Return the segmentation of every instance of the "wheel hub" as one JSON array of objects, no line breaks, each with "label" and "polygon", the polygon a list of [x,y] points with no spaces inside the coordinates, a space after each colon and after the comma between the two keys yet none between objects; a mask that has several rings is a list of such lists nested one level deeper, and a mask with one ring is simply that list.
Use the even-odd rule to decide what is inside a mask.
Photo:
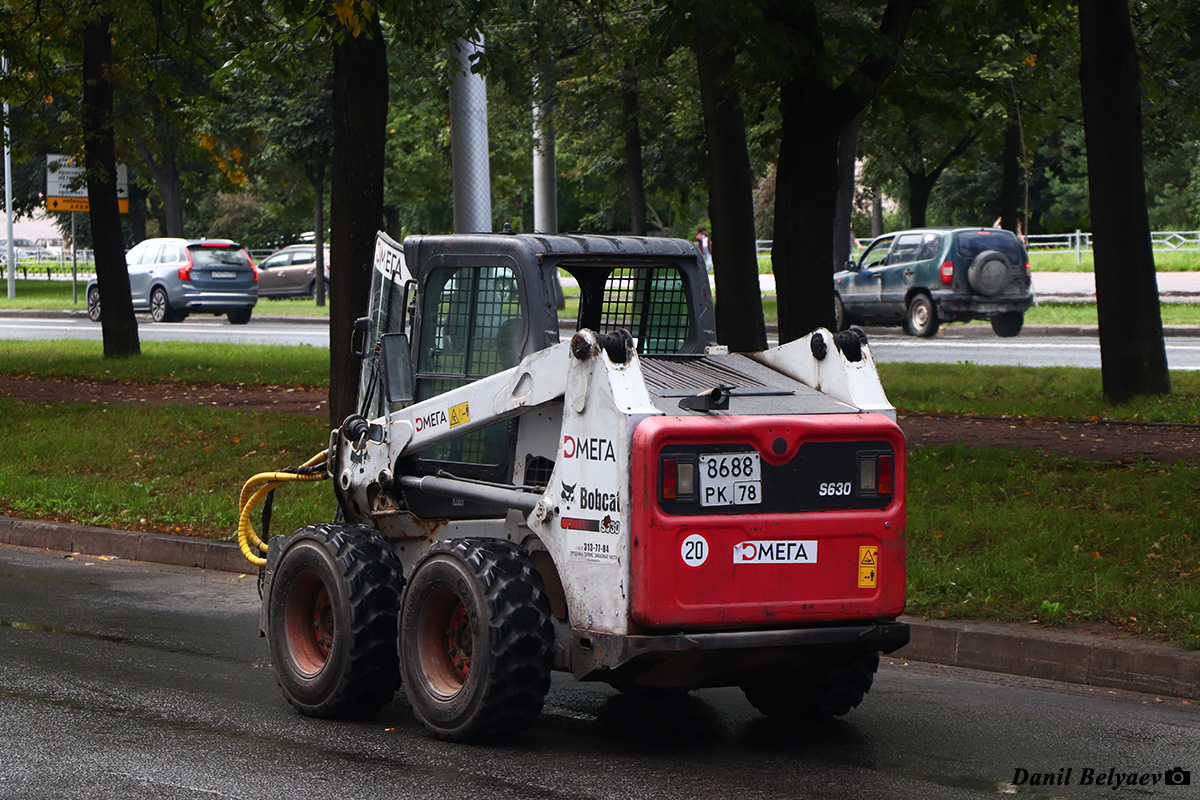
[{"label": "wheel hub", "polygon": [[461,680],[465,682],[470,670],[473,643],[470,622],[465,606],[460,601],[451,613],[446,633],[446,645],[445,649],[448,663]]}]

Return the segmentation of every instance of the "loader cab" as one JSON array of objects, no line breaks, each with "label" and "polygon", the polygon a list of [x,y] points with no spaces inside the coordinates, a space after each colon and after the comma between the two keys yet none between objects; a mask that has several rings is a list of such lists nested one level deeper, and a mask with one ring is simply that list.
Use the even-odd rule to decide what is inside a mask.
[{"label": "loader cab", "polygon": [[[558,343],[581,327],[604,333],[623,328],[631,333],[640,355],[681,356],[700,354],[715,341],[711,296],[706,273],[694,243],[679,240],[626,237],[481,234],[406,237],[402,250],[382,233],[376,252],[370,316],[360,321],[363,362],[359,409],[369,418],[376,418],[411,402],[419,402],[517,365],[525,356]],[[515,462],[520,419],[512,419],[456,437],[418,453],[407,467],[415,474],[449,473],[457,477],[509,484],[528,477],[531,465]],[[411,510],[419,516],[485,517],[504,515],[503,509],[451,507],[449,498],[410,498]],[[381,361],[381,336],[400,333],[407,335],[408,364]],[[395,369],[411,370],[411,398],[387,396]],[[560,316],[555,283],[561,281],[571,301]],[[553,462],[540,455],[541,470],[545,475]]]}]

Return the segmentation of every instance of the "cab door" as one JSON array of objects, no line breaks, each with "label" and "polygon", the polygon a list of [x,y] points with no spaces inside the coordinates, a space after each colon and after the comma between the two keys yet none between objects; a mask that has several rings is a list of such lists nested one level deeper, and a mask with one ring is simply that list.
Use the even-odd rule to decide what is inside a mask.
[{"label": "cab door", "polygon": [[[519,362],[525,340],[526,324],[517,272],[505,257],[463,257],[425,271],[419,293],[418,318],[415,327],[415,401],[423,401],[515,366]],[[463,478],[508,483],[512,475],[518,420],[497,422],[477,430],[454,436],[452,430],[460,421],[488,415],[491,408],[476,408],[466,402],[453,404],[448,401],[445,408],[417,424],[444,428],[452,437],[419,452],[416,462],[417,473],[435,475],[445,471]],[[412,512],[421,517],[453,516],[462,518],[502,516],[504,510],[470,502],[452,508],[452,500],[413,493],[405,496]]]},{"label": "cab door", "polygon": [[856,263],[855,268],[839,274],[836,284],[836,288],[848,315],[860,318],[874,317],[880,313],[880,296],[882,272],[887,263],[889,251],[896,238],[890,235],[880,237],[871,243]]},{"label": "cab door", "polygon": [[880,271],[880,311],[892,317],[903,317],[909,290],[921,282],[923,272],[920,268],[923,260],[928,260],[926,253],[933,249],[940,251],[941,236],[935,233],[916,232],[899,234],[889,253],[886,264]]}]

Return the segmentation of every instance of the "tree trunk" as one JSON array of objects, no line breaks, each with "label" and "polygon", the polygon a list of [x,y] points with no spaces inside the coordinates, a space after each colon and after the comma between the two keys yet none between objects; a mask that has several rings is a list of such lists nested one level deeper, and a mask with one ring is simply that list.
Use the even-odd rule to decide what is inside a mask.
[{"label": "tree trunk", "polygon": [[908,199],[910,222],[910,228],[920,228],[927,226],[927,213],[929,200],[937,175],[930,176],[922,172],[906,172],[909,195]]},{"label": "tree trunk", "polygon": [[1021,209],[1021,180],[1022,176],[1021,161],[1022,156],[1021,137],[1021,128],[1015,123],[1011,123],[1006,130],[1002,158],[1002,180],[1000,198],[1000,227],[1015,232],[1020,229]]},{"label": "tree trunk", "polygon": [[1104,396],[1112,403],[1124,403],[1138,395],[1170,393],[1170,381],[1165,351],[1145,191],[1141,135],[1142,125],[1139,71],[1128,7],[1126,0],[1091,0],[1079,4],[1081,51],[1081,81],[1091,214],[1095,252],[1095,273]]},{"label": "tree trunk", "polygon": [[162,201],[160,221],[161,227],[161,236],[182,238],[184,234],[184,222],[182,192],[182,178],[173,152],[165,150],[156,158],[147,143],[138,136],[135,140],[135,146],[154,179]]},{"label": "tree trunk", "polygon": [[838,183],[838,141],[842,124],[832,118],[832,94],[810,76],[787,83],[781,91],[782,132],[776,184],[776,210],[772,256],[778,299],[779,339],[781,343],[798,339],[818,327],[834,328],[832,268],[833,258],[832,239]]},{"label": "tree trunk", "polygon": [[147,238],[146,227],[146,218],[148,190],[144,187],[134,171],[130,170],[128,187],[129,195],[129,212],[130,232],[133,243],[137,243]]},{"label": "tree trunk", "polygon": [[627,67],[621,89],[623,116],[625,163],[628,188],[631,219],[631,234],[638,236],[645,236],[647,231],[646,216],[646,204],[642,158],[642,145],[639,122],[639,107],[637,79],[631,67]]},{"label": "tree trunk", "polygon": [[857,139],[862,117],[856,117],[843,128],[839,142],[838,167],[838,186],[834,225],[833,250],[833,267],[834,271],[842,269],[850,259],[853,248],[853,238],[852,221],[856,183],[856,169]]},{"label": "tree trunk", "polygon": [[120,358],[141,355],[137,324],[133,311],[117,197],[115,145],[113,131],[114,88],[109,76],[112,66],[111,15],[103,14],[85,22],[82,29],[83,54],[82,71],[83,80],[82,117],[84,140],[84,162],[87,173],[89,214],[99,290],[101,295],[103,348],[105,358]]},{"label": "tree trunk", "polygon": [[[891,45],[864,59],[842,84],[834,88],[827,73],[797,63],[793,78],[781,85],[780,104],[782,130],[778,165],[774,235],[772,257],[777,289],[780,343],[796,339],[816,328],[833,326],[832,236],[837,190],[838,141],[843,127],[860,114],[893,67],[916,4],[914,0],[889,0],[880,20],[879,33]],[[769,7],[770,17],[789,27],[799,40],[808,42],[819,52],[825,45],[815,4],[789,0]]]},{"label": "tree trunk", "polygon": [[716,290],[715,306],[717,339],[735,352],[756,352],[766,349],[766,334],[758,276],[752,188],[753,182],[745,134],[745,126],[740,94],[726,81],[734,60],[732,52],[718,52],[718,40],[706,39],[696,43],[696,54],[708,153],[709,177],[709,214],[712,225],[711,247],[714,267]]},{"label": "tree trunk", "polygon": [[334,127],[333,177],[331,191],[331,263],[338,265],[331,270],[330,359],[330,423],[336,426],[356,410],[360,362],[351,356],[351,337],[355,319],[367,314],[375,233],[383,223],[383,174],[388,84],[385,44],[378,16],[374,15],[362,35],[354,37],[349,34],[334,46],[334,84],[333,101]]}]

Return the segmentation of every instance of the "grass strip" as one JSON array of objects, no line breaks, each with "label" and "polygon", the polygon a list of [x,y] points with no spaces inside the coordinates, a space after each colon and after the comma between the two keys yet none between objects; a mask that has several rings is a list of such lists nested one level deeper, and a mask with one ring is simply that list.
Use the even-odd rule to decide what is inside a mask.
[{"label": "grass strip", "polygon": [[1121,406],[1111,406],[1103,399],[1100,369],[1053,367],[990,366],[961,362],[953,364],[880,363],[877,367],[888,397],[897,408],[910,412],[972,414],[988,416],[1017,416],[1096,420],[1100,419],[1146,422],[1200,423],[1200,373],[1192,371],[1171,371],[1172,393],[1164,396],[1141,396]]},{"label": "grass strip", "polygon": [[330,353],[326,348],[290,345],[245,345],[226,343],[160,342],[142,341],[140,357],[121,359],[104,359],[102,342],[80,340],[36,341],[4,340],[0,342],[0,375],[181,383],[211,383],[277,386],[281,385],[321,389],[329,386]]},{"label": "grass strip", "polygon": [[[329,436],[325,419],[238,410],[222,410],[182,406],[160,407],[53,405],[53,424],[47,424],[47,406],[0,397],[0,408],[8,445],[0,456],[0,506],[6,514],[29,518],[47,518],[126,529],[188,534],[221,540],[235,539],[240,486],[255,473],[299,465],[324,448]],[[297,485],[280,490],[288,499],[275,505],[272,530],[289,532],[311,522],[331,519],[336,505],[330,486]]]},{"label": "grass strip", "polygon": [[1146,462],[1123,466],[1021,450],[973,449],[959,443],[936,449],[916,449],[910,452],[908,495],[908,612],[935,618],[980,618],[1060,624],[1071,622],[1102,622],[1200,650],[1200,502],[1193,488],[1200,482],[1200,467],[1182,464],[1166,465]]}]

